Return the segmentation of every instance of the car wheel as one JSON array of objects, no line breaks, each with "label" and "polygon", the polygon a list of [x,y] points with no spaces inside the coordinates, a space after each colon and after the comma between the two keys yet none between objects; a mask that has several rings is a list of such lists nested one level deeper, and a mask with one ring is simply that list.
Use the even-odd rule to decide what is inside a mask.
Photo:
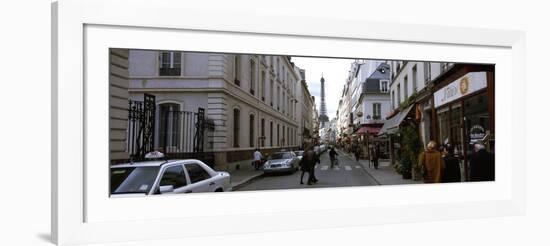
[{"label": "car wheel", "polygon": [[223,189],[221,188],[219,188],[214,191],[216,192],[223,192]]}]

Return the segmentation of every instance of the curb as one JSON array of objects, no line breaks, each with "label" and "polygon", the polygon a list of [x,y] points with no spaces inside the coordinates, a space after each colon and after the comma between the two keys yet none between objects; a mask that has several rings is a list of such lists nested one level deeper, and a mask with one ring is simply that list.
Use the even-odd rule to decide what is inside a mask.
[{"label": "curb", "polygon": [[375,181],[377,185],[383,185],[378,181],[379,180],[375,178],[368,170],[361,162],[356,162],[359,163],[363,170]]},{"label": "curb", "polygon": [[232,186],[231,189],[233,191],[235,191],[249,184],[254,181],[263,177],[263,173],[258,173],[260,174],[257,174],[245,179],[242,181]]}]

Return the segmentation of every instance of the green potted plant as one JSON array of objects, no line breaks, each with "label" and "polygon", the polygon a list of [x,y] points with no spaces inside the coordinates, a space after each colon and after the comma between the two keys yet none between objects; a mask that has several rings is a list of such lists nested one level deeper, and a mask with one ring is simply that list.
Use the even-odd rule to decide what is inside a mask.
[{"label": "green potted plant", "polygon": [[411,168],[412,170],[412,163],[411,163],[409,158],[406,158],[401,160],[402,172],[402,178],[405,179],[411,179],[412,177]]},{"label": "green potted plant", "polygon": [[403,172],[403,166],[398,162],[394,164],[393,167],[395,171],[399,174],[402,174]]},{"label": "green potted plant", "polygon": [[400,133],[402,141],[401,158],[400,162],[403,170],[402,175],[404,179],[411,179],[414,171],[415,173],[417,170],[418,156],[421,148],[420,141],[417,130],[414,126],[406,125],[400,128]]}]

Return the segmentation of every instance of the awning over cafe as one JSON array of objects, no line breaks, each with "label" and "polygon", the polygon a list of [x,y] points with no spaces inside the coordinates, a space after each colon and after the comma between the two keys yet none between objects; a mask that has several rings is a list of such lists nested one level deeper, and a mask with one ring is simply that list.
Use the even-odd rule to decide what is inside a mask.
[{"label": "awning over cafe", "polygon": [[372,134],[377,136],[381,129],[381,127],[371,126],[362,126],[357,130],[356,134],[363,135]]},{"label": "awning over cafe", "polygon": [[403,111],[402,111],[393,117],[387,120],[384,124],[381,130],[379,131],[378,136],[380,136],[386,134],[392,134],[396,133],[399,127],[399,126],[407,116],[411,110],[414,106],[414,104],[413,104]]}]

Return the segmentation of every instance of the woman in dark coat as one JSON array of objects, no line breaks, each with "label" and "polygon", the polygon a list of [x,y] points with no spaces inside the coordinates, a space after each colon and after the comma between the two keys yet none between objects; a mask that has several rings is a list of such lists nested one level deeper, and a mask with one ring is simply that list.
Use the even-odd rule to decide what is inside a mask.
[{"label": "woman in dark coat", "polygon": [[470,181],[495,181],[495,162],[494,155],[490,153],[485,149],[485,145],[482,143],[475,143],[474,148],[475,153],[472,157],[470,164]]},{"label": "woman in dark coat", "polygon": [[454,155],[454,146],[450,144],[447,144],[444,149],[445,155],[443,159],[445,164],[445,168],[443,171],[442,182],[460,182],[461,180],[461,175],[459,161]]}]

